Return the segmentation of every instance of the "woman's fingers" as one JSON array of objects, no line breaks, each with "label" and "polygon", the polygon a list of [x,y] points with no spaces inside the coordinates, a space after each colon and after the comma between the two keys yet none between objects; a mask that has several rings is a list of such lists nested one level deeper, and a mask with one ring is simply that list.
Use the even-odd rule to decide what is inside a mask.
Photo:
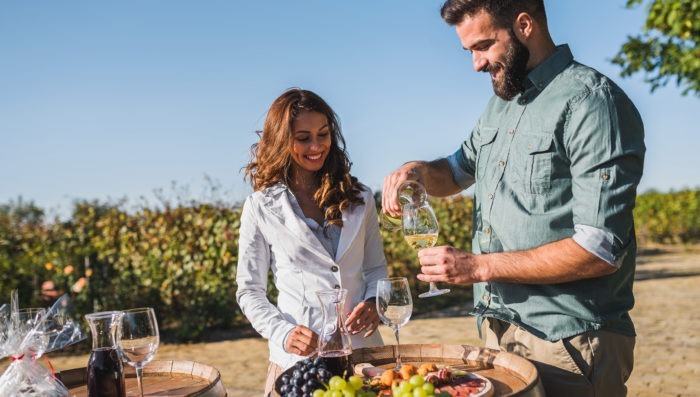
[{"label": "woman's fingers", "polygon": [[287,337],[286,348],[287,352],[303,356],[307,356],[315,352],[317,348],[318,336],[309,328],[299,325],[294,328]]},{"label": "woman's fingers", "polygon": [[349,315],[346,324],[350,333],[355,334],[365,332],[364,336],[366,337],[375,332],[380,322],[374,302],[361,302]]}]

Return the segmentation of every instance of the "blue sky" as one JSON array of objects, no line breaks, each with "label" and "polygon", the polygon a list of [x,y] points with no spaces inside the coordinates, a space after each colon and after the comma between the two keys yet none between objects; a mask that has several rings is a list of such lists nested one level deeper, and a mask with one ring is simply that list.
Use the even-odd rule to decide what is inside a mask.
[{"label": "blue sky", "polygon": [[[469,55],[462,50],[455,32],[438,17],[442,0],[191,1],[165,0],[134,1],[0,1],[0,204],[23,197],[53,213],[67,213],[74,199],[106,200],[127,197],[135,205],[141,196],[153,204],[153,190],[162,189],[170,196],[172,183],[189,187],[189,198],[203,199],[207,177],[219,183],[225,199],[240,200],[252,191],[240,173],[270,103],[286,88],[296,86],[312,90],[323,96],[339,114],[353,165],[352,173],[374,189],[380,189],[383,177],[406,160],[435,158],[453,152],[467,136],[492,93],[488,75],[474,72]],[[626,10],[623,0],[546,0],[551,32],[556,43],[569,43],[576,59],[612,77],[631,97],[642,114],[646,126],[647,162],[640,190],[657,189],[663,191],[700,187],[697,156],[700,151],[700,100],[695,96],[682,97],[678,88],[668,86],[651,94],[641,75],[622,80],[618,67],[609,63],[628,34],[636,34],[644,24],[644,9]]]}]

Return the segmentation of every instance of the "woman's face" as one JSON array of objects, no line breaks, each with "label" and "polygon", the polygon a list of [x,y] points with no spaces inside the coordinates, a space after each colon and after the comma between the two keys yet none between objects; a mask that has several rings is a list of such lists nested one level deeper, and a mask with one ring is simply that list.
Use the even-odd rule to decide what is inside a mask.
[{"label": "woman's face", "polygon": [[331,146],[331,134],[326,116],[321,113],[313,111],[301,111],[294,120],[292,124],[292,140],[291,155],[295,172],[300,174],[309,173],[314,173],[321,169],[329,153]]}]

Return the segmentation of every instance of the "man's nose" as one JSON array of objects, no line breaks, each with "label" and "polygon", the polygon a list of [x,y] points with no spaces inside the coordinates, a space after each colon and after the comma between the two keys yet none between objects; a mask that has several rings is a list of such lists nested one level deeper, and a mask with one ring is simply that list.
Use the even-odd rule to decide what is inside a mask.
[{"label": "man's nose", "polygon": [[473,56],[473,65],[474,69],[478,72],[483,70],[486,67],[488,63],[486,59],[479,53],[474,51]]}]

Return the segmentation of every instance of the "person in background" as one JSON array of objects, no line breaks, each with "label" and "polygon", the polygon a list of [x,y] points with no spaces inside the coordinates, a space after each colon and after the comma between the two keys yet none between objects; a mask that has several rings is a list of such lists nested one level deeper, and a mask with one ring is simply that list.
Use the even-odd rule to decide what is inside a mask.
[{"label": "person in background", "polygon": [[420,250],[421,280],[474,285],[474,306],[471,313],[476,316],[480,334],[485,331],[485,346],[522,355],[535,363],[547,396],[625,396],[625,383],[632,372],[635,331],[629,312],[634,303],[633,290],[636,245],[633,216],[637,187],[642,175],[645,150],[643,124],[636,107],[617,85],[595,70],[575,61],[568,45],[555,45],[549,33],[543,0],[447,0],[441,8],[442,18],[454,28],[476,71],[488,73],[495,93],[469,136],[454,154],[436,160],[407,162],[384,179],[382,204],[386,213],[399,214],[396,187],[406,179],[421,181],[432,196],[452,196],[475,183],[472,254],[447,246]]},{"label": "person in background", "polygon": [[[321,305],[315,292],[324,289],[343,288],[348,290],[346,301],[347,325],[350,332],[353,348],[383,345],[379,332],[375,332],[380,321],[374,300],[377,281],[388,274],[372,191],[350,174],[350,165],[337,115],[323,99],[311,91],[293,88],[286,91],[273,102],[268,112],[259,141],[252,146],[250,161],[245,169],[245,177],[249,178],[255,193],[247,197],[242,209],[237,270],[237,302],[255,329],[269,342],[270,360],[265,396],[273,389],[275,380],[281,372],[303,358],[316,352],[322,321]],[[275,306],[266,295],[270,269],[279,295]]]},{"label": "person in background", "polygon": [[55,282],[52,280],[47,280],[41,283],[41,308],[51,308],[53,305],[63,293],[63,290],[57,287]]}]

